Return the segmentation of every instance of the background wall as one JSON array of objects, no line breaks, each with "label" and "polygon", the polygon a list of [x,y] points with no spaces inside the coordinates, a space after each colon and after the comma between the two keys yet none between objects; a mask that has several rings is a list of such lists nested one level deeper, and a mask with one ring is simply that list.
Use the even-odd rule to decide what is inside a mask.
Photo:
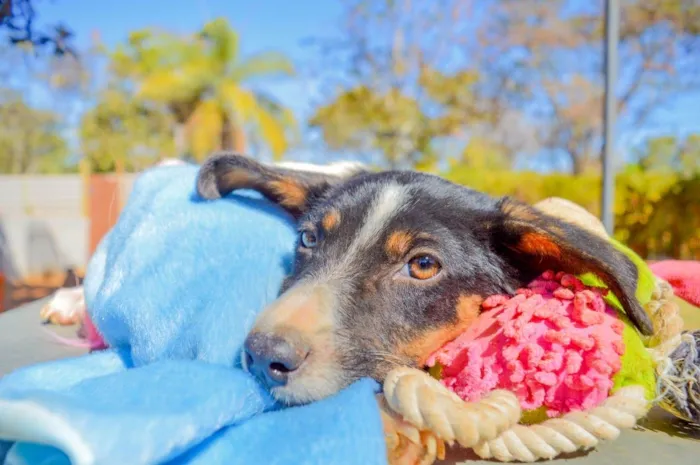
[{"label": "background wall", "polygon": [[101,237],[117,219],[119,210],[127,198],[132,186],[134,175],[92,175],[89,180],[77,175],[57,175],[53,176],[0,176],[0,270],[10,280],[63,270],[70,267],[79,269],[85,266],[92,251]]}]

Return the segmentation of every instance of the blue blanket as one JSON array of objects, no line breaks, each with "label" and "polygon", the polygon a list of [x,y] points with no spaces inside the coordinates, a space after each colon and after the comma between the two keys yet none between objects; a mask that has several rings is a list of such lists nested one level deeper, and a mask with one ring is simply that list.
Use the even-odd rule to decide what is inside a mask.
[{"label": "blue blanket", "polygon": [[0,462],[9,465],[166,464],[386,464],[385,448],[379,411],[374,398],[378,385],[370,380],[361,380],[335,396],[307,406],[287,408],[278,405],[239,365],[241,345],[258,311],[274,298],[291,262],[295,235],[291,218],[253,192],[241,192],[216,202],[201,202],[193,194],[196,166],[174,166],[156,168],[141,175],[116,226],[103,241],[90,262],[85,284],[86,298],[92,319],[112,349],[82,357],[25,368],[0,379]]}]

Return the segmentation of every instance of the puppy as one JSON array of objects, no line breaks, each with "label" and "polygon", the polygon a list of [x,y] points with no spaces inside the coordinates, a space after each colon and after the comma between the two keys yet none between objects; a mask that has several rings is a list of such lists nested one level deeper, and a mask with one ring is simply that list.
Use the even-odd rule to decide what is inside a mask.
[{"label": "puppy", "polygon": [[293,272],[284,282],[280,297],[260,314],[245,342],[244,366],[264,383],[278,400],[290,404],[302,404],[329,396],[363,376],[381,381],[396,366],[422,367],[435,350],[457,337],[478,317],[482,300],[489,295],[514,292],[548,268],[577,274],[588,271],[596,273],[619,298],[630,319],[643,334],[651,334],[651,322],[635,297],[637,270],[631,261],[602,238],[574,224],[568,223],[509,198],[495,198],[427,174],[397,171],[373,173],[357,170],[333,174],[266,166],[242,156],[220,152],[203,164],[197,182],[198,194],[205,199],[217,199],[237,189],[254,189],[282,207],[298,221],[299,233]]}]

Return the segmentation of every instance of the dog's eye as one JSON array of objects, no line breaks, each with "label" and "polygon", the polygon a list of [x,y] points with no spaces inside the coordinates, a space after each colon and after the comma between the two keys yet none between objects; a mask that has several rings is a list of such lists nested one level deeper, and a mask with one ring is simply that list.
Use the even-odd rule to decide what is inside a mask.
[{"label": "dog's eye", "polygon": [[419,255],[414,257],[406,263],[401,271],[401,273],[414,279],[425,280],[435,277],[441,271],[441,266],[437,259],[430,255]]},{"label": "dog's eye", "polygon": [[313,231],[305,230],[307,231],[302,231],[300,237],[300,241],[301,245],[305,248],[312,248],[316,246],[318,240],[316,235]]}]

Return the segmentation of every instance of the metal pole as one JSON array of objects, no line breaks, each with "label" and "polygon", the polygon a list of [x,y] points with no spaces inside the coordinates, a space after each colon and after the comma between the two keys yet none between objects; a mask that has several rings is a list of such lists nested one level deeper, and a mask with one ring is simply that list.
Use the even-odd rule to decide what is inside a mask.
[{"label": "metal pole", "polygon": [[616,107],[615,86],[617,79],[618,56],[619,0],[606,0],[605,23],[604,73],[605,77],[605,98],[603,120],[604,118],[604,143],[602,155],[602,180],[601,217],[604,225],[609,234],[613,234],[614,226],[613,206],[614,202],[614,164]]}]

